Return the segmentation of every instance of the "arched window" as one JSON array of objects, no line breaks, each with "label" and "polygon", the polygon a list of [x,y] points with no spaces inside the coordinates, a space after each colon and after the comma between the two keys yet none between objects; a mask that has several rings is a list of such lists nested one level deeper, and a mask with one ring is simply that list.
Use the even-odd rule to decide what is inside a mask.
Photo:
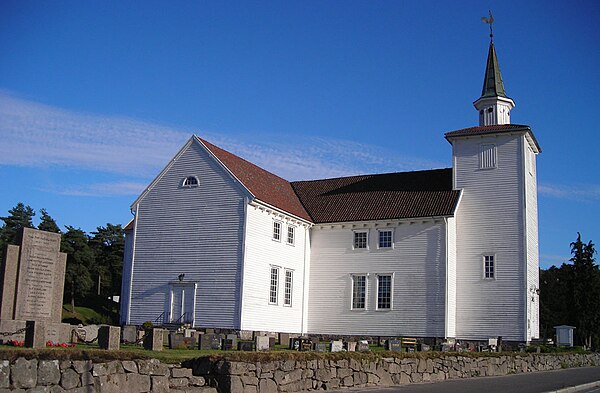
[{"label": "arched window", "polygon": [[185,187],[198,187],[199,183],[199,181],[197,177],[195,176],[187,176],[183,181],[182,186]]}]

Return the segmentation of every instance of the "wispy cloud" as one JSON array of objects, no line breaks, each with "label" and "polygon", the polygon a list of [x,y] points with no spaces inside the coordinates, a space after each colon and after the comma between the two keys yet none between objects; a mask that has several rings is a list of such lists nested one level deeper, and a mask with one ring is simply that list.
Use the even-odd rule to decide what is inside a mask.
[{"label": "wispy cloud", "polygon": [[540,195],[562,199],[581,201],[596,201],[600,200],[600,185],[590,184],[570,185],[548,184],[540,184],[538,187],[538,192]]},{"label": "wispy cloud", "polygon": [[95,197],[110,196],[135,196],[141,194],[147,185],[147,183],[135,182],[127,182],[118,181],[114,182],[99,183],[85,184],[80,184],[43,189],[42,191],[49,192],[54,194],[70,196],[91,196]]},{"label": "wispy cloud", "polygon": [[[192,130],[185,130],[128,118],[78,113],[22,99],[4,91],[0,91],[0,165],[39,167],[53,166],[96,171],[115,174],[117,179],[114,183],[84,184],[55,187],[44,191],[68,195],[134,195],[139,193],[162,168],[192,134]],[[288,180],[310,179],[369,173],[401,171],[444,167],[445,163],[417,158],[381,147],[330,138],[314,137],[299,137],[295,135],[241,134],[235,135],[201,131],[201,136],[222,147]],[[123,176],[134,178],[134,182],[122,181]]]}]

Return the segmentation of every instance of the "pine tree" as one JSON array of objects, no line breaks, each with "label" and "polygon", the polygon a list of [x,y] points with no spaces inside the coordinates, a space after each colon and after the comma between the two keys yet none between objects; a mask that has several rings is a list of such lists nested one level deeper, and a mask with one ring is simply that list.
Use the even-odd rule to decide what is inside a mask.
[{"label": "pine tree", "polygon": [[119,295],[121,290],[122,265],[124,250],[124,231],[120,225],[114,225],[107,223],[106,227],[97,227],[97,231],[92,233],[92,237],[90,240],[90,244],[95,255],[95,270],[92,274],[96,277],[99,277],[99,290],[100,294],[107,296]]},{"label": "pine tree", "polygon": [[9,215],[5,217],[0,217],[4,224],[0,230],[0,250],[3,251],[7,244],[17,244],[18,239],[17,238],[19,232],[23,227],[34,228],[32,219],[36,212],[29,206],[25,206],[23,203],[19,202],[16,206],[8,211]]},{"label": "pine tree", "polygon": [[600,272],[594,258],[595,250],[594,244],[590,241],[586,244],[581,241],[581,236],[578,232],[577,240],[571,244],[572,261],[572,300],[571,304],[572,318],[575,322],[577,336],[578,336],[585,347],[592,348],[592,338],[600,334]]},{"label": "pine tree", "polygon": [[75,301],[84,299],[90,292],[93,286],[93,282],[90,273],[90,269],[95,265],[94,255],[88,243],[90,238],[81,229],[70,226],[66,226],[67,232],[62,235],[61,247],[61,251],[67,253],[67,263],[65,275],[64,295],[66,299],[70,299],[72,312],[75,312]]},{"label": "pine tree", "polygon": [[60,233],[60,230],[56,222],[47,212],[43,207],[39,212],[40,212],[40,217],[41,221],[39,225],[38,224],[38,229],[40,230],[57,233]]}]

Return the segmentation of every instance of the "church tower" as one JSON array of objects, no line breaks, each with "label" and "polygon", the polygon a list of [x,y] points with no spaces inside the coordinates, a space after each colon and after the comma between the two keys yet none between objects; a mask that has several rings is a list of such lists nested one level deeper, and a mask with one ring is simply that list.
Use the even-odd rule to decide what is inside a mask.
[{"label": "church tower", "polygon": [[452,145],[454,188],[462,191],[461,200],[456,215],[455,317],[457,338],[483,340],[501,335],[505,341],[526,342],[539,336],[539,276],[536,156],[541,150],[529,126],[511,124],[510,113],[515,104],[506,94],[492,38],[489,48],[481,97],[473,103],[479,114],[479,126],[449,132],[444,135]]}]

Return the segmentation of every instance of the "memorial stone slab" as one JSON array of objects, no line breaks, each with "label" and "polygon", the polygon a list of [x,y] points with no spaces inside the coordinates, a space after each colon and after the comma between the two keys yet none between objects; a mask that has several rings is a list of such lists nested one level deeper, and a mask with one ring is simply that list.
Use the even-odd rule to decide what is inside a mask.
[{"label": "memorial stone slab", "polygon": [[369,347],[368,341],[364,340],[362,340],[358,342],[358,351],[361,352],[367,352],[370,350]]},{"label": "memorial stone slab", "polygon": [[279,333],[278,338],[278,344],[281,345],[289,345],[290,335],[287,333]]},{"label": "memorial stone slab", "polygon": [[196,331],[195,329],[190,329],[186,328],[185,330],[184,328],[184,337],[192,337]]},{"label": "memorial stone slab", "polygon": [[314,344],[314,350],[318,352],[327,352],[330,344],[326,343],[319,342]]},{"label": "memorial stone slab", "polygon": [[307,351],[311,351],[313,346],[313,344],[311,340],[306,338],[301,338],[300,341],[300,351],[306,352]]},{"label": "memorial stone slab", "polygon": [[45,320],[49,322],[61,323],[64,279],[66,264],[66,254],[60,252],[60,234],[42,231],[30,228],[23,228],[20,252],[14,319],[21,320]]},{"label": "memorial stone slab", "polygon": [[227,334],[224,340],[224,344],[225,342],[226,341],[230,341],[230,349],[234,350],[237,349],[238,336],[235,334]]},{"label": "memorial stone slab", "polygon": [[355,352],[356,350],[357,342],[353,341],[350,341],[345,343],[346,349],[349,352]]},{"label": "memorial stone slab", "polygon": [[274,346],[275,346],[277,342],[277,338],[275,337],[269,337],[269,346],[270,348],[274,348]]},{"label": "memorial stone slab", "polygon": [[111,350],[120,350],[120,327],[107,325],[103,325],[99,327],[98,336],[98,344],[100,349]]},{"label": "memorial stone slab", "polygon": [[75,328],[69,324],[63,323],[46,323],[45,329],[46,341],[50,341],[54,343],[67,343],[71,342],[72,338],[72,330]]},{"label": "memorial stone slab", "polygon": [[259,351],[269,351],[270,349],[270,338],[266,336],[256,336],[255,340],[256,350]]},{"label": "memorial stone slab", "polygon": [[422,351],[430,351],[431,349],[431,347],[429,345],[425,344],[421,343],[423,344],[419,344],[419,350]]},{"label": "memorial stone slab", "polygon": [[9,341],[25,341],[25,333],[26,321],[14,320],[0,320],[0,332],[13,333],[13,334],[2,336],[0,336],[0,343],[6,343]]},{"label": "memorial stone slab", "polygon": [[385,349],[389,351],[395,351],[400,352],[402,351],[402,347],[401,342],[402,341],[394,339],[390,339],[386,341],[386,345]]},{"label": "memorial stone slab", "polygon": [[45,333],[46,331],[45,326],[45,322],[41,321],[26,321],[26,325],[25,340],[24,346],[28,348],[32,348],[37,349],[46,347],[46,338]]},{"label": "memorial stone slab", "polygon": [[340,340],[335,340],[331,342],[331,349],[330,347],[331,352],[339,352],[343,351],[343,342]]},{"label": "memorial stone slab", "polygon": [[157,351],[162,351],[163,349],[164,338],[163,337],[165,333],[163,329],[159,328],[154,328],[146,334],[144,340],[144,348],[148,350]]},{"label": "memorial stone slab", "polygon": [[254,349],[254,342],[252,341],[239,341],[238,344],[238,350],[243,351],[253,351]]},{"label": "memorial stone slab", "polygon": [[213,333],[207,333],[200,336],[200,340],[199,347],[200,350],[219,350],[221,345],[221,336]]},{"label": "memorial stone slab", "polygon": [[198,343],[196,337],[186,337],[184,333],[175,333],[173,332],[169,334],[169,349],[192,349],[198,347]]},{"label": "memorial stone slab", "polygon": [[124,343],[133,343],[137,341],[137,327],[134,325],[125,325],[122,330],[122,339]]},{"label": "memorial stone slab", "polygon": [[[18,268],[20,247],[15,245],[8,245],[6,251],[4,263],[4,268],[2,285],[1,290],[0,320],[14,320],[14,307]],[[0,250],[0,255],[2,254],[3,250]]]}]

